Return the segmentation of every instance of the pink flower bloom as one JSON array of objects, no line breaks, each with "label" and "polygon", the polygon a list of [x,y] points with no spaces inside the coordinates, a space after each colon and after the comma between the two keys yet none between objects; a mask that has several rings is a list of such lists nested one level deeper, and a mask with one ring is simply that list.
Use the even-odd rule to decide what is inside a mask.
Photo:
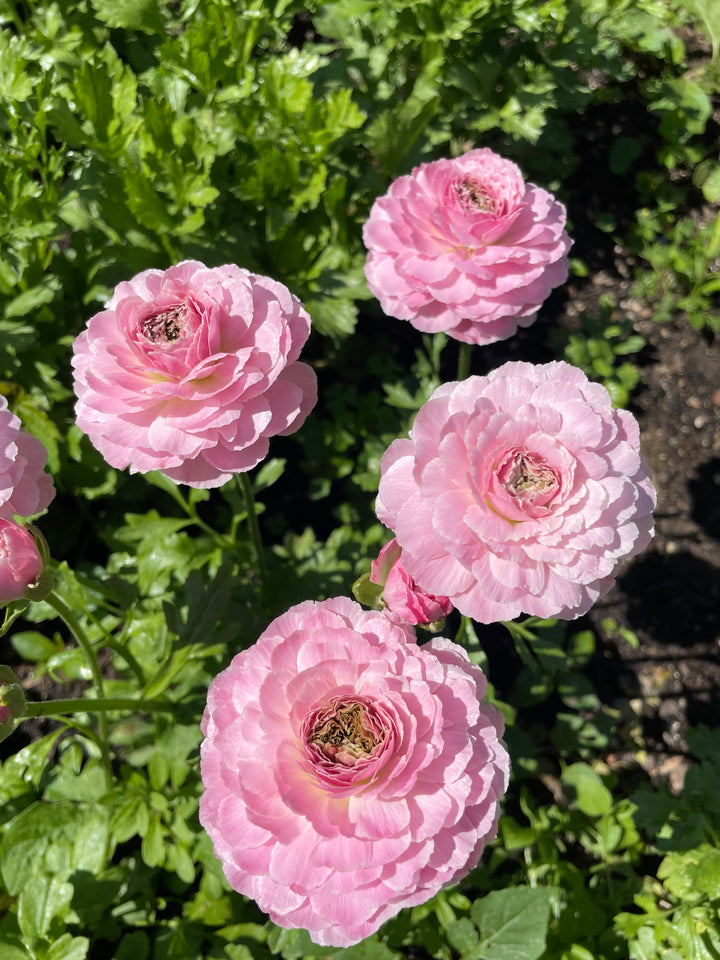
[{"label": "pink flower bloom", "polygon": [[535,314],[552,289],[567,279],[567,252],[572,244],[565,230],[566,209],[544,189],[524,182],[516,164],[482,147],[453,160],[443,159],[421,165],[392,183],[386,195],[376,200],[364,228],[364,242],[369,251],[365,269],[368,285],[387,315],[410,321],[418,330],[430,333],[442,331],[459,340],[482,346],[505,338],[534,322]]},{"label": "pink flower bloom", "polygon": [[251,469],[267,455],[270,436],[290,434],[299,428],[318,398],[315,373],[297,358],[309,334],[311,320],[299,301],[283,284],[232,265],[210,268],[196,261],[186,261],[164,271],[148,270],[118,285],[105,310],[93,316],[74,344],[74,359],[77,423],[111,466],[139,472],[158,470],[173,480],[196,487],[219,487],[234,474]]},{"label": "pink flower bloom", "polygon": [[574,618],[586,612],[614,583],[613,572],[619,561],[643,550],[652,537],[655,493],[640,447],[637,422],[628,411],[613,409],[607,390],[564,361],[535,366],[515,361],[498,368],[488,376],[440,386],[418,413],[409,438],[393,441],[383,457],[376,509],[379,519],[393,530],[402,549],[404,566],[422,589],[448,595],[459,611],[483,623],[511,619],[523,613],[546,617]]},{"label": "pink flower bloom", "polygon": [[417,647],[411,630],[344,597],[296,605],[272,623],[253,647],[239,654],[211,685],[202,724],[201,773],[204,785],[199,814],[232,887],[251,898],[280,926],[305,928],[319,945],[347,946],[362,940],[403,907],[418,905],[474,868],[486,843],[495,836],[499,800],[507,786],[509,759],[500,738],[504,724],[498,710],[482,702],[487,682],[460,647],[442,637]]},{"label": "pink flower bloom", "polygon": [[55,494],[52,478],[44,470],[48,457],[46,449],[41,442],[21,429],[20,420],[8,410],[6,397],[0,396],[0,518],[11,519],[15,515],[26,517],[42,512],[52,500]]},{"label": "pink flower bloom", "polygon": [[389,613],[412,625],[431,625],[443,620],[452,611],[453,606],[448,597],[429,594],[420,590],[404,568],[401,559],[401,550],[396,539],[392,539],[382,549],[371,567],[370,582],[383,586],[382,600]]},{"label": "pink flower bloom", "polygon": [[43,560],[35,540],[30,531],[10,520],[0,519],[0,605],[23,598],[31,588],[37,584],[43,571]]}]

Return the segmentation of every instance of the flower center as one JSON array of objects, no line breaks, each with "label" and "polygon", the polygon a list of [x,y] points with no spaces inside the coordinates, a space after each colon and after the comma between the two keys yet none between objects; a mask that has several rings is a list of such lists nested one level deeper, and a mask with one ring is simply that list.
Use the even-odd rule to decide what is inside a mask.
[{"label": "flower center", "polygon": [[356,701],[341,701],[337,700],[317,713],[309,733],[308,743],[314,745],[326,759],[347,766],[353,766],[360,760],[373,756],[385,740],[385,731],[369,714],[365,706]]},{"label": "flower center", "polygon": [[498,478],[507,491],[515,497],[524,501],[540,502],[546,504],[555,494],[559,487],[559,479],[555,470],[541,457],[530,452],[518,452],[504,463],[498,471]]},{"label": "flower center", "polygon": [[188,310],[186,304],[180,304],[153,315],[143,320],[141,326],[143,335],[153,343],[164,341],[170,343],[179,339],[184,331],[184,323]]},{"label": "flower center", "polygon": [[474,179],[467,178],[457,182],[454,186],[455,192],[461,205],[467,210],[474,211],[479,211],[485,213],[492,213],[496,212],[497,206],[497,202],[495,198],[484,189],[482,184]]}]

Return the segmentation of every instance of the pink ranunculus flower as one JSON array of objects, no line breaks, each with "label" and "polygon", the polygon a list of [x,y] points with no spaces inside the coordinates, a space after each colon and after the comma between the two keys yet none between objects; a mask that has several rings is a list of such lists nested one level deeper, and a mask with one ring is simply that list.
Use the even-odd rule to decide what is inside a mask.
[{"label": "pink ranunculus flower", "polygon": [[420,331],[431,333],[443,331],[458,340],[482,346],[505,338],[533,322],[537,311],[551,291],[568,278],[567,255],[571,242],[565,229],[566,208],[544,189],[524,181],[517,165],[486,148],[474,149],[456,159],[442,159],[421,165],[392,183],[386,195],[376,199],[364,228],[364,242],[369,252],[365,269],[368,285],[387,315],[410,321]]},{"label": "pink ranunculus flower", "polygon": [[201,773],[204,786],[199,815],[232,887],[253,899],[279,926],[306,928],[317,944],[345,947],[371,934],[403,907],[418,905],[474,868],[486,843],[495,836],[499,801],[507,786],[509,759],[500,738],[504,724],[498,710],[482,701],[487,681],[459,646],[442,637],[418,647],[411,629],[344,597],[301,603],[273,621],[254,646],[240,653],[211,685],[202,724]]},{"label": "pink ranunculus flower", "polygon": [[26,528],[10,520],[0,519],[0,605],[24,598],[38,582],[43,572],[44,562],[32,533]]},{"label": "pink ranunculus flower", "polygon": [[563,361],[536,366],[522,362],[507,363],[486,376],[440,386],[419,411],[408,439],[394,440],[383,457],[376,511],[381,521],[393,530],[403,551],[403,564],[422,589],[448,595],[460,612],[484,623],[511,619],[523,613],[545,617],[576,618],[612,587],[617,562],[643,550],[653,535],[652,512],[656,499],[646,462],[641,454],[637,422],[628,411],[613,409],[608,391]]},{"label": "pink ranunculus flower", "polygon": [[197,261],[185,261],[164,271],[150,269],[117,286],[105,310],[93,316],[74,344],[74,360],[77,423],[111,466],[141,473],[157,470],[177,482],[201,488],[220,486],[235,474],[251,469],[267,455],[270,436],[290,434],[299,428],[318,399],[314,370],[297,359],[310,331],[310,318],[300,302],[283,284],[232,265],[209,268]]},{"label": "pink ranunculus flower", "polygon": [[395,537],[384,546],[371,566],[370,582],[383,587],[382,600],[385,609],[391,614],[412,625],[433,625],[445,619],[454,607],[448,597],[430,594],[420,590],[404,568],[401,559],[402,552]]},{"label": "pink ranunculus flower", "polygon": [[0,518],[10,520],[15,515],[26,517],[37,514],[45,510],[56,494],[52,479],[44,470],[48,457],[47,451],[42,443],[22,429],[19,419],[8,410],[6,397],[0,395]]}]

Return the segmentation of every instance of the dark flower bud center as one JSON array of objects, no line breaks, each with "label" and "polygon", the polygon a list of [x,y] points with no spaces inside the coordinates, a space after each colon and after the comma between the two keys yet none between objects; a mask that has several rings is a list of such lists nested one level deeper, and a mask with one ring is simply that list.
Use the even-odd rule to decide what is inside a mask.
[{"label": "dark flower bud center", "polygon": [[367,716],[363,705],[357,702],[337,702],[319,713],[314,722],[309,738],[310,743],[316,745],[327,759],[349,766],[353,765],[355,761],[372,755],[385,738],[385,732]]},{"label": "dark flower bud center", "polygon": [[553,471],[543,462],[531,456],[521,456],[513,463],[506,481],[507,487],[517,494],[526,495],[544,491],[557,484],[557,479]]},{"label": "dark flower bud center", "polygon": [[468,210],[474,210],[486,213],[495,213],[497,205],[495,198],[489,194],[477,180],[467,178],[460,181],[455,184],[455,191],[461,205]]},{"label": "dark flower bud center", "polygon": [[142,332],[147,339],[154,343],[160,341],[173,342],[179,339],[183,333],[184,321],[187,314],[187,308],[183,303],[153,315],[142,321]]}]

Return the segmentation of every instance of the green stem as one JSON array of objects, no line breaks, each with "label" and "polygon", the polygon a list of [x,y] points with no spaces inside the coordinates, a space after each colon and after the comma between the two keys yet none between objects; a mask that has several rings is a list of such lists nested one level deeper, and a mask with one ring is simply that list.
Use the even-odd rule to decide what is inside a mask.
[{"label": "green stem", "polygon": [[251,484],[247,472],[236,474],[245,501],[247,512],[248,529],[257,559],[258,569],[261,580],[264,580],[266,571],[264,556],[264,550],[255,505]]},{"label": "green stem", "polygon": [[465,342],[460,342],[458,354],[457,380],[462,381],[468,377],[470,370],[472,345]]},{"label": "green stem", "polygon": [[461,615],[460,624],[455,639],[455,643],[462,645],[467,629],[468,619],[466,615]]},{"label": "green stem", "polygon": [[[79,645],[83,650],[91,672],[98,697],[104,699],[104,683],[95,652],[92,645],[74,614],[56,593],[52,592],[44,599],[47,604],[52,607],[70,630]],[[108,745],[108,730],[107,719],[101,711],[98,716],[98,725],[106,784],[108,791],[112,788],[113,780],[112,765]]]},{"label": "green stem", "polygon": [[127,711],[148,713],[155,712],[175,713],[176,705],[172,703],[153,700],[126,698],[74,698],[72,699],[58,699],[47,701],[27,702],[26,707],[26,712],[23,719],[33,717],[65,715],[75,713],[86,713],[93,712],[103,716],[106,711]]},{"label": "green stem", "polygon": [[228,545],[225,538],[200,518],[195,505],[188,500],[185,499],[179,489],[174,486],[160,487],[169,493],[187,515],[190,521],[201,529],[212,538],[220,543],[221,548],[225,549]]},{"label": "green stem", "polygon": [[98,693],[100,697],[104,697],[104,684],[95,652],[83,629],[74,614],[55,593],[51,592],[44,600],[52,607],[68,627],[84,652]]}]

